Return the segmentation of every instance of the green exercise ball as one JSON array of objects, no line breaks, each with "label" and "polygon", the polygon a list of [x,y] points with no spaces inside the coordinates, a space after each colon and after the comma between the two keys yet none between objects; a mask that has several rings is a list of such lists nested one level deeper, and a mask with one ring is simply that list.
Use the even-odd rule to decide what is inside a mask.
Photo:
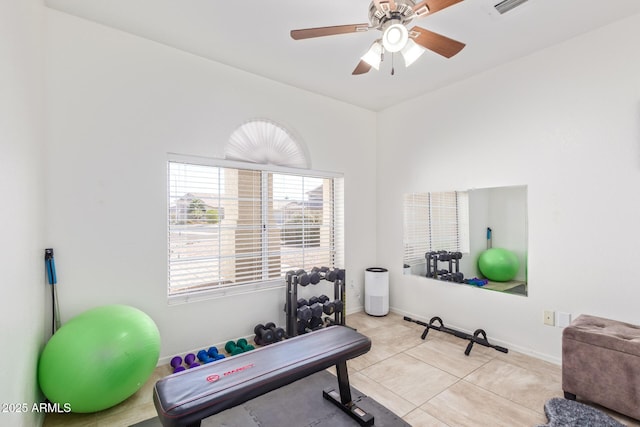
[{"label": "green exercise ball", "polygon": [[67,322],[54,334],[46,345],[40,357],[38,365],[38,379],[42,392],[52,403],[67,404],[72,412],[89,413],[109,408],[123,401],[135,393],[148,379],[157,365],[160,349],[160,335],[157,327],[150,317],[138,309],[123,305],[109,305],[92,309],[78,315]]},{"label": "green exercise ball", "polygon": [[508,250],[500,248],[492,248],[483,252],[478,259],[478,266],[481,272],[487,279],[498,282],[504,282],[514,279],[518,272],[519,268],[519,261],[517,256],[512,252]]}]

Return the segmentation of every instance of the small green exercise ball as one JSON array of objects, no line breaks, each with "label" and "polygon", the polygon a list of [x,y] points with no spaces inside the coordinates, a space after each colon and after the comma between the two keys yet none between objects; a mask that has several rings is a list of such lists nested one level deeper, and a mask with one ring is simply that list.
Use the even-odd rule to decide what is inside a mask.
[{"label": "small green exercise ball", "polygon": [[500,248],[492,248],[483,252],[478,259],[478,266],[481,272],[487,279],[498,282],[503,282],[511,280],[515,277],[519,269],[519,261],[517,256],[512,252],[508,250]]},{"label": "small green exercise ball", "polygon": [[123,401],[135,393],[148,379],[157,365],[160,349],[160,335],[157,327],[150,317],[138,309],[123,305],[109,305],[95,308],[75,316],[60,328],[51,338],[41,354],[38,366],[38,379],[42,392],[52,403],[67,404],[72,412],[89,413],[109,408]]}]

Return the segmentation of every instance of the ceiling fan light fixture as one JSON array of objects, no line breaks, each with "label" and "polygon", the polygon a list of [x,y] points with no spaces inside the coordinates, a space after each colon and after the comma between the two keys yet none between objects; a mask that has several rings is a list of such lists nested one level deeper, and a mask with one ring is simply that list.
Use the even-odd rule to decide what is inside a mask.
[{"label": "ceiling fan light fixture", "polygon": [[381,61],[382,57],[383,47],[379,40],[376,40],[371,46],[369,50],[360,58],[370,65],[378,71]]},{"label": "ceiling fan light fixture", "polygon": [[401,53],[405,62],[405,66],[408,67],[411,65],[424,53],[425,49],[420,46],[412,40],[408,39],[406,46],[401,50]]},{"label": "ceiling fan light fixture", "polygon": [[404,25],[399,23],[395,23],[387,27],[384,31],[382,39],[382,44],[385,50],[392,53],[400,51],[406,46],[409,38],[408,31]]}]

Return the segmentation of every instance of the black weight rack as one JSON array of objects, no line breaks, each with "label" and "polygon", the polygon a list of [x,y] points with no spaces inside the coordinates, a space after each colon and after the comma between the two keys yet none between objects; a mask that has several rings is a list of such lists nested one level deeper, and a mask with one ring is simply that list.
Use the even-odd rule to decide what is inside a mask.
[{"label": "black weight rack", "polygon": [[[426,277],[447,281],[462,283],[464,279],[464,274],[460,272],[459,265],[459,261],[464,255],[460,252],[440,251],[432,251],[425,253],[427,268]],[[439,269],[439,262],[448,263],[448,269]]]},{"label": "black weight rack", "polygon": [[[286,284],[286,300],[285,304],[286,324],[286,336],[290,338],[298,335],[297,315],[298,287],[301,283],[301,275],[291,272],[286,274],[285,278]],[[335,269],[332,275],[328,274],[323,274],[322,278],[331,281],[329,277],[335,277],[333,281],[334,285],[334,300],[338,300],[342,302],[342,310],[334,312],[333,324],[341,325],[345,326],[346,298],[346,274],[344,269],[339,270]]]}]

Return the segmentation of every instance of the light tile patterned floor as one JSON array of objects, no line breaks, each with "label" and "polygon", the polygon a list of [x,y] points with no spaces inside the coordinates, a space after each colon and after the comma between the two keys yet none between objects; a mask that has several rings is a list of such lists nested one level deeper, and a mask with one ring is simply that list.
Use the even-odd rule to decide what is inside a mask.
[{"label": "light tile patterned floor", "polygon": [[[371,352],[348,362],[350,380],[352,385],[387,407],[415,427],[433,427],[536,426],[547,422],[543,408],[544,402],[552,397],[562,396],[560,366],[513,352],[506,354],[475,344],[469,356],[463,355],[467,342],[448,334],[431,330],[424,342],[421,338],[423,327],[403,320],[401,316],[392,313],[384,317],[374,317],[361,313],[347,316],[347,324],[372,339]],[[152,387],[158,379],[170,373],[169,366],[160,366],[141,390],[118,406],[95,414],[48,414],[43,426],[127,426],[157,415],[152,400]],[[612,412],[607,412],[625,425],[640,427],[640,422]]]}]

